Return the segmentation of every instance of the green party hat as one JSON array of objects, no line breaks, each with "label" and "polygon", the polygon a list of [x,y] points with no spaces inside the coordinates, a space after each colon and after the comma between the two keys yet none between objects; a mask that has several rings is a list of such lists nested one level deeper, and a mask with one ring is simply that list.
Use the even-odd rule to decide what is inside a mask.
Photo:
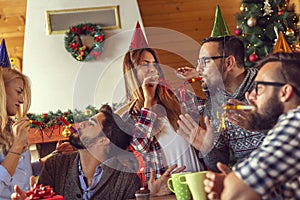
[{"label": "green party hat", "polygon": [[219,5],[218,4],[216,8],[215,19],[213,29],[210,37],[220,37],[229,36],[230,34],[226,23],[221,12]]}]

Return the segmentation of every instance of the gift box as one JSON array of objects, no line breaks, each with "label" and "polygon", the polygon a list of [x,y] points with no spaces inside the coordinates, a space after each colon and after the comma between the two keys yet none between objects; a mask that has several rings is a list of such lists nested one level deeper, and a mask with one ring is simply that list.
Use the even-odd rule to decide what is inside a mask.
[{"label": "gift box", "polygon": [[27,196],[25,200],[38,200],[42,199],[53,200],[64,200],[64,197],[60,195],[56,195],[52,188],[49,186],[47,186],[35,184],[31,190],[26,192],[26,196]]}]

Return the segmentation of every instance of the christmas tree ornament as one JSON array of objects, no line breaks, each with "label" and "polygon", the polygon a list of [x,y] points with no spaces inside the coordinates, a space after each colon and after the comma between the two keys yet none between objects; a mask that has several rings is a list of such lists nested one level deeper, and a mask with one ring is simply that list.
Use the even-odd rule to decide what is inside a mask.
[{"label": "christmas tree ornament", "polygon": [[217,5],[215,14],[215,18],[213,28],[210,37],[220,37],[229,36],[230,34],[229,30],[226,23],[224,19],[220,8],[219,5]]},{"label": "christmas tree ornament", "polygon": [[265,0],[264,3],[264,8],[263,6],[264,12],[263,16],[270,15],[273,11],[271,6],[269,0]]},{"label": "christmas tree ornament", "polygon": [[235,28],[235,35],[241,35],[242,34],[242,30],[237,28],[236,30]]},{"label": "christmas tree ornament", "polygon": [[245,10],[245,6],[242,4],[241,3],[240,10],[242,12],[246,11]]},{"label": "christmas tree ornament", "polygon": [[279,16],[283,14],[284,14],[284,9],[279,7],[278,5],[278,12],[277,12]]},{"label": "christmas tree ornament", "polygon": [[11,66],[10,61],[6,47],[5,41],[3,38],[2,41],[0,48],[0,67],[6,68],[10,68]]},{"label": "christmas tree ornament", "polygon": [[252,62],[253,62],[257,61],[259,57],[258,56],[256,53],[252,53],[249,57],[249,61]]},{"label": "christmas tree ornament", "polygon": [[296,52],[300,53],[300,42],[298,41],[296,41],[296,42],[292,44],[293,51]]},{"label": "christmas tree ornament", "polygon": [[133,35],[130,46],[129,47],[130,50],[139,49],[148,48],[148,44],[145,38],[141,28],[139,22],[137,22],[135,30],[133,34]]},{"label": "christmas tree ornament", "polygon": [[295,33],[293,29],[289,28],[288,27],[285,33],[287,36],[294,36],[294,32]]},{"label": "christmas tree ornament", "polygon": [[68,137],[72,134],[71,130],[67,127],[62,131],[62,135],[67,138]]},{"label": "christmas tree ornament", "polygon": [[251,16],[247,21],[247,25],[250,27],[254,27],[256,24],[256,19]]},{"label": "christmas tree ornament", "polygon": [[283,33],[280,31],[275,45],[273,49],[272,53],[283,52],[288,53],[292,53],[292,52],[291,48],[285,39]]},{"label": "christmas tree ornament", "polygon": [[89,116],[93,113],[92,110],[88,109],[87,109],[84,114],[87,116]]}]

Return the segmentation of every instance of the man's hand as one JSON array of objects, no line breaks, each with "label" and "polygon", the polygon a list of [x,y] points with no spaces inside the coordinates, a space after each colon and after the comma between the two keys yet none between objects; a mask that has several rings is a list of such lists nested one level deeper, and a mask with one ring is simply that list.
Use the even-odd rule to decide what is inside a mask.
[{"label": "man's hand", "polygon": [[74,149],[72,145],[68,142],[62,142],[60,139],[57,143],[56,147],[55,152],[58,153],[66,154],[74,152]]},{"label": "man's hand", "polygon": [[[162,176],[157,179],[155,179],[155,171],[153,170],[151,170],[151,174],[150,178],[148,182],[148,188],[150,191],[151,195],[157,196],[161,196],[170,194],[171,192],[168,187],[167,182],[171,175],[171,173],[177,166],[177,164],[174,164],[166,170]],[[187,166],[182,166],[174,171],[174,173],[178,173],[183,171],[186,167]]]},{"label": "man's hand", "polygon": [[[14,193],[11,194],[11,200],[22,200],[26,199],[26,192],[20,189],[18,185],[15,185],[14,188]],[[31,176],[30,179],[30,184],[31,188],[33,187],[36,182],[36,180],[34,176]]]},{"label": "man's hand", "polygon": [[186,80],[190,80],[188,79],[194,78],[199,76],[199,74],[196,70],[195,68],[184,66],[186,67],[181,67],[176,70],[176,76],[181,79]]},{"label": "man's hand", "polygon": [[[233,124],[234,124],[245,129],[252,131],[249,123],[249,119],[251,112],[252,111],[242,110],[227,110],[226,112],[226,116],[227,120]],[[232,105],[248,105],[243,102],[235,99],[231,99],[227,102],[230,103]]]},{"label": "man's hand", "polygon": [[217,164],[218,169],[223,173],[219,173],[211,172],[211,171],[206,174],[206,178],[204,181],[205,190],[208,195],[208,199],[220,199],[221,194],[223,190],[223,182],[225,178],[231,171],[227,166],[219,162]]},{"label": "man's hand", "polygon": [[184,115],[180,115],[179,118],[181,119],[177,121],[179,128],[177,131],[177,133],[190,143],[193,146],[202,153],[204,154],[209,152],[213,146],[213,131],[210,125],[210,123],[208,117],[205,117],[205,121],[207,129],[204,129],[199,126],[188,113]]}]

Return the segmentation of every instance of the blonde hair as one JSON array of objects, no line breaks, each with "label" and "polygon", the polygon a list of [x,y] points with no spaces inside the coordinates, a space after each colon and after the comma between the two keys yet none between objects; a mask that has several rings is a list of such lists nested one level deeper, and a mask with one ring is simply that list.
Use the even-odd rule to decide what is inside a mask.
[{"label": "blonde hair", "polygon": [[2,68],[0,65],[0,89],[1,93],[0,100],[0,145],[2,149],[8,151],[8,150],[11,146],[13,142],[13,136],[10,132],[10,128],[9,117],[7,113],[6,104],[6,90],[5,88],[8,83],[18,78],[22,79],[24,84],[24,91],[23,89],[24,97],[24,103],[22,104],[17,112],[16,117],[24,117],[28,111],[30,107],[31,103],[31,95],[30,82],[27,76],[14,69],[8,68]]},{"label": "blonde hair", "polygon": [[[125,81],[126,93],[126,97],[129,102],[129,106],[133,101],[137,101],[135,105],[138,110],[142,108],[144,104],[144,98],[143,91],[141,87],[141,84],[137,77],[136,68],[141,62],[142,55],[144,52],[148,52],[152,54],[154,58],[156,63],[159,63],[158,59],[154,50],[150,48],[146,48],[142,49],[137,49],[129,51],[125,54],[123,65],[123,72]],[[156,90],[155,98],[159,101],[157,102],[162,105],[166,110],[167,116],[171,124],[176,131],[178,127],[177,121],[181,112],[181,108],[180,107],[179,102],[172,90],[168,88],[166,84],[159,84]],[[157,64],[157,69],[160,79],[164,80],[163,72],[159,64]]]}]

